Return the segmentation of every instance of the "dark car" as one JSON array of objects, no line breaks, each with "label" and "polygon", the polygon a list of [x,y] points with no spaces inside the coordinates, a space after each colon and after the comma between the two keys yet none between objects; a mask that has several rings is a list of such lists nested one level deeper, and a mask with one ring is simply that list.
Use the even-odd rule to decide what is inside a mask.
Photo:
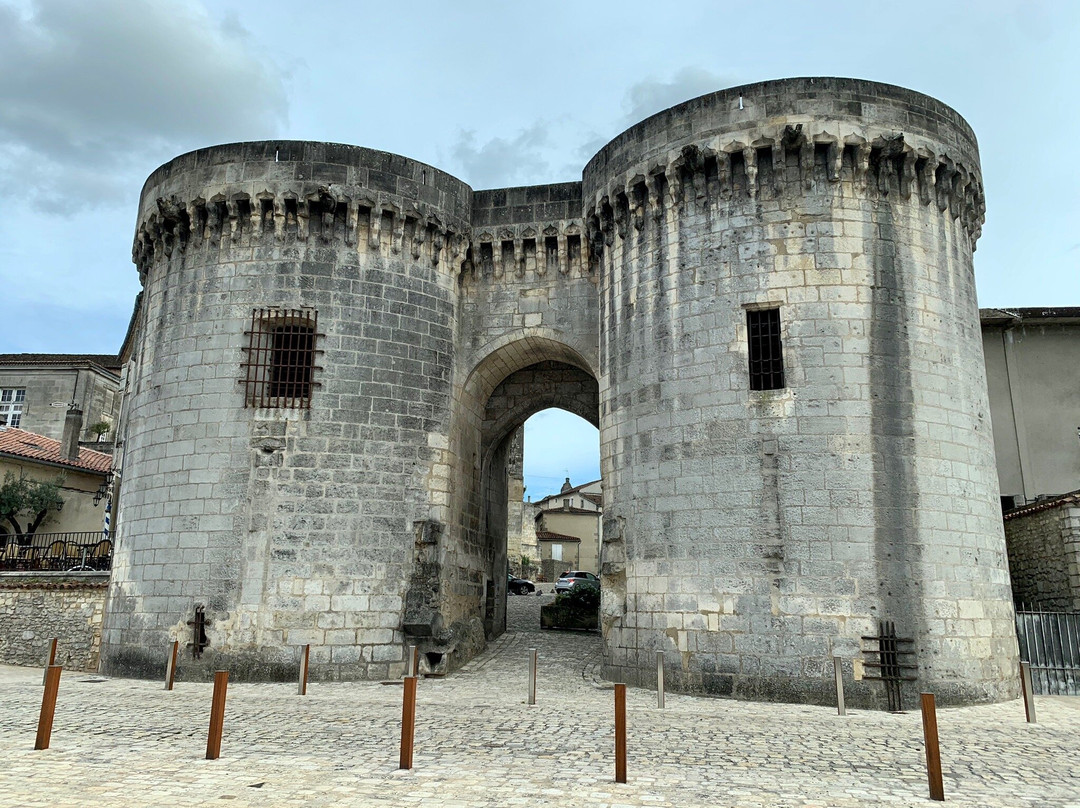
[{"label": "dark car", "polygon": [[585,585],[600,587],[600,581],[597,576],[592,573],[584,571],[568,571],[558,579],[555,585],[555,590],[556,594],[568,592],[576,586]]},{"label": "dark car", "polygon": [[530,594],[535,591],[535,587],[534,583],[526,579],[516,577],[512,575],[508,574],[508,590],[511,594],[522,595]]}]

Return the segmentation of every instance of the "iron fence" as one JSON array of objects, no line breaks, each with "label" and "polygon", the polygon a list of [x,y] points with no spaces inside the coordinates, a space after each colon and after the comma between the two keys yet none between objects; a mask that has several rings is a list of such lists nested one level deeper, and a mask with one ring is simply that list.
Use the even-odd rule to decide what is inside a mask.
[{"label": "iron fence", "polygon": [[103,536],[102,532],[60,532],[58,533],[8,534],[0,535],[0,571],[104,571],[111,569],[112,542]]},{"label": "iron fence", "polygon": [[1044,611],[1021,605],[1016,614],[1016,623],[1021,659],[1030,664],[1033,692],[1039,695],[1080,695],[1080,612],[1060,612]]}]

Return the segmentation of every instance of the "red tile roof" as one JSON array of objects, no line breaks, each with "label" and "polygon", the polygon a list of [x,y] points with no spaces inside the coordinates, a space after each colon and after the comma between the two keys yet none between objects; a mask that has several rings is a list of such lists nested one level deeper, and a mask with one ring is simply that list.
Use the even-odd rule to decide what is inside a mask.
[{"label": "red tile roof", "polygon": [[77,461],[70,461],[63,457],[59,441],[17,428],[0,428],[0,456],[4,455],[40,461],[86,471],[105,473],[112,470],[112,456],[86,448],[80,448]]},{"label": "red tile roof", "polygon": [[537,531],[537,540],[542,541],[580,542],[582,540],[578,537],[546,531]]}]

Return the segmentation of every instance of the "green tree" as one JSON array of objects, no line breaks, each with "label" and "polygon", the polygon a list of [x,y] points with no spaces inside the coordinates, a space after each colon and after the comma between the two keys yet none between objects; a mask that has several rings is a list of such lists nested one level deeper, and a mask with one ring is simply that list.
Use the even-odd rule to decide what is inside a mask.
[{"label": "green tree", "polygon": [[51,510],[59,511],[64,503],[59,491],[65,479],[62,474],[52,481],[40,481],[29,479],[22,475],[17,476],[10,471],[5,474],[4,481],[0,488],[0,532],[9,532],[6,526],[10,526],[15,534],[32,535],[45,520]]}]

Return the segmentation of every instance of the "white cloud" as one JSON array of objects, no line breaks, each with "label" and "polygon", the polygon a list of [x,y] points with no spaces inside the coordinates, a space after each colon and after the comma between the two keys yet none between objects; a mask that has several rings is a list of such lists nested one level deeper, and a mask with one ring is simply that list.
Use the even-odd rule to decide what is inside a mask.
[{"label": "white cloud", "polygon": [[450,156],[457,170],[461,170],[463,179],[475,188],[505,187],[515,185],[551,182],[545,175],[548,169],[548,163],[544,156],[544,151],[550,144],[549,125],[541,119],[534,122],[511,138],[493,137],[478,146],[474,130],[461,131],[451,149]]},{"label": "white cloud", "polygon": [[0,193],[18,193],[49,212],[77,209],[81,202],[109,203],[141,179],[156,162],[188,149],[221,141],[274,136],[285,121],[287,106],[282,74],[272,60],[259,55],[234,17],[218,24],[198,4],[152,0],[137,3],[124,0],[52,0],[30,3],[24,11],[0,2],[0,159]]},{"label": "white cloud", "polygon": [[660,111],[692,98],[718,90],[738,83],[732,77],[719,75],[698,66],[688,66],[680,69],[667,81],[650,78],[635,83],[627,90],[623,104],[626,114],[626,125],[632,125]]}]

